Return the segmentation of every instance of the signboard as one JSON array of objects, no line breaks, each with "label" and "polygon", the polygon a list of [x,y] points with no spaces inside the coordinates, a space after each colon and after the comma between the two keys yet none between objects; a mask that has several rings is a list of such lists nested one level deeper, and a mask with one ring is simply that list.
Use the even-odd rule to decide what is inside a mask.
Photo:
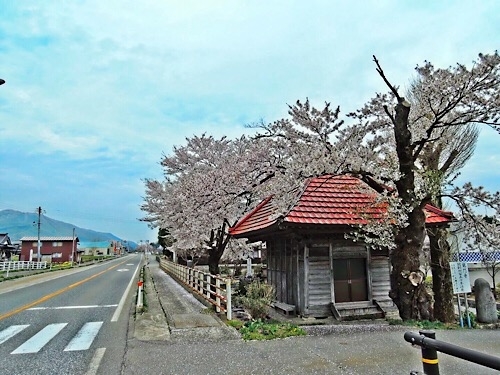
[{"label": "signboard", "polygon": [[471,290],[468,267],[466,262],[450,262],[451,278],[452,276],[453,294],[466,293],[470,293]]}]

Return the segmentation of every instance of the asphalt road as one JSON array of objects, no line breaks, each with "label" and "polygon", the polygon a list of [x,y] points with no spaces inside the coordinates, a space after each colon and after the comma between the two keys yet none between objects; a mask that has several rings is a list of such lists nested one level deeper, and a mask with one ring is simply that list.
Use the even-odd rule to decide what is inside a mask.
[{"label": "asphalt road", "polygon": [[[308,336],[268,341],[243,341],[235,335],[215,335],[206,327],[173,325],[169,328],[174,334],[165,335],[168,328],[158,316],[163,314],[160,305],[153,301],[156,292],[148,291],[149,310],[146,325],[141,326],[132,313],[135,288],[127,291],[141,260],[139,255],[119,259],[89,268],[26,278],[18,282],[22,289],[13,289],[10,282],[0,283],[0,374],[27,374],[144,375],[253,374],[409,374],[414,370],[422,372],[421,349],[408,344],[403,337],[408,327],[371,324],[361,325],[307,326]],[[500,330],[461,330],[437,331],[437,339],[500,357]],[[168,304],[170,300],[178,300],[185,291],[160,272],[153,272],[158,300],[170,316],[179,306]],[[440,353],[439,357],[441,374],[498,374],[498,371]],[[36,351],[37,340],[31,339],[44,331],[43,338],[54,337]],[[160,335],[151,335],[151,327],[159,324]],[[47,333],[47,327],[51,327],[52,334]],[[188,313],[200,308],[195,306]],[[189,303],[185,297],[183,303]]]},{"label": "asphalt road", "polygon": [[136,290],[135,283],[141,260],[140,255],[130,255],[96,265],[68,271],[61,271],[0,283],[0,374],[73,374],[119,374],[126,347],[130,308]]}]

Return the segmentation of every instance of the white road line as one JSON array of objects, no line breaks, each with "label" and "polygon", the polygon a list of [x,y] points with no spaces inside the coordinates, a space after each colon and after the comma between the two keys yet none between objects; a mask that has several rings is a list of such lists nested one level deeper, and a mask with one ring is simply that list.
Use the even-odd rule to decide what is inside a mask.
[{"label": "white road line", "polygon": [[65,327],[69,323],[61,323],[57,324],[52,324],[48,325],[11,353],[11,354],[15,354],[36,353],[44,346]]},{"label": "white road line", "polygon": [[53,310],[74,309],[80,309],[101,308],[106,308],[115,307],[119,305],[117,304],[110,304],[108,305],[98,305],[72,306],[68,306],[48,307],[35,307],[27,309],[27,311],[48,310]]},{"label": "white road line", "polygon": [[98,348],[95,353],[89,365],[89,367],[85,375],[94,375],[96,374],[103,357],[106,350],[106,348]]},{"label": "white road line", "polygon": [[4,330],[0,332],[0,344],[4,343],[6,341],[29,326],[30,325],[13,325]]},{"label": "white road line", "polygon": [[87,322],[73,338],[63,351],[72,351],[87,350],[91,345],[94,339],[102,326],[103,322]]},{"label": "white road line", "polygon": [[117,321],[125,303],[126,298],[132,286],[132,284],[135,279],[137,273],[141,264],[141,262],[139,262],[133,276],[132,277],[119,303],[117,308],[114,313],[111,319],[111,322],[115,322]]}]

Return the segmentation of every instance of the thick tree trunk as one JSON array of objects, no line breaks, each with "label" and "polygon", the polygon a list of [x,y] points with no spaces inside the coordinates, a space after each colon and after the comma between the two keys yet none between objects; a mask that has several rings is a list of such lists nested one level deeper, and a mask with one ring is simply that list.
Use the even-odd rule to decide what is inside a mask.
[{"label": "thick tree trunk", "polygon": [[422,248],[425,235],[425,215],[418,206],[409,216],[410,223],[407,227],[400,229],[396,236],[396,248],[392,251],[391,256],[392,269],[391,276],[391,290],[390,295],[399,310],[400,316],[403,320],[433,320],[432,299],[424,284],[425,277],[423,273],[420,269],[419,253]]},{"label": "thick tree trunk", "polygon": [[446,239],[448,235],[447,229],[442,228],[427,231],[430,242],[430,248],[431,264],[434,299],[434,318],[444,323],[449,323],[455,321],[453,301],[453,291],[451,279],[450,260],[450,247]]},{"label": "thick tree trunk", "polygon": [[226,233],[227,221],[224,221],[222,226],[216,230],[212,230],[211,233],[210,239],[207,244],[211,247],[208,251],[208,258],[209,272],[214,275],[220,274],[219,266],[219,262],[223,255],[227,245],[231,237]]},{"label": "thick tree trunk", "polygon": [[208,259],[209,273],[213,275],[217,275],[220,273],[219,266],[220,259],[222,254],[219,255],[219,252],[215,250],[214,251],[210,250],[208,255],[209,255]]},{"label": "thick tree trunk", "polygon": [[425,236],[425,215],[423,209],[424,204],[421,199],[417,198],[415,192],[415,163],[411,135],[408,125],[408,119],[410,111],[410,105],[403,98],[398,96],[398,103],[395,108],[395,115],[393,119],[395,139],[401,177],[395,182],[398,194],[404,206],[412,208],[408,215],[408,226],[398,229],[395,238],[396,247],[391,254],[392,271],[391,276],[391,290],[390,295],[398,307],[402,320],[419,319],[432,319],[432,298],[425,288],[424,282],[425,278],[420,268],[419,253],[422,249]]}]

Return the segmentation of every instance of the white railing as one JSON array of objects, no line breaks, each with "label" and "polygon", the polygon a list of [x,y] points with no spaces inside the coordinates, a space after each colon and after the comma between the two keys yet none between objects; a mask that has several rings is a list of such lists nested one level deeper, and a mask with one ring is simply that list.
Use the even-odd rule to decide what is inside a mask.
[{"label": "white railing", "polygon": [[217,312],[225,312],[228,320],[232,320],[231,295],[231,279],[228,279],[192,268],[177,264],[164,259],[160,259],[160,266],[165,272],[186,286],[209,303],[215,306]]},{"label": "white railing", "polygon": [[44,261],[43,262],[23,261],[10,261],[8,262],[0,262],[0,272],[3,271],[8,271],[27,270],[40,269],[44,269],[48,267],[48,262]]}]

